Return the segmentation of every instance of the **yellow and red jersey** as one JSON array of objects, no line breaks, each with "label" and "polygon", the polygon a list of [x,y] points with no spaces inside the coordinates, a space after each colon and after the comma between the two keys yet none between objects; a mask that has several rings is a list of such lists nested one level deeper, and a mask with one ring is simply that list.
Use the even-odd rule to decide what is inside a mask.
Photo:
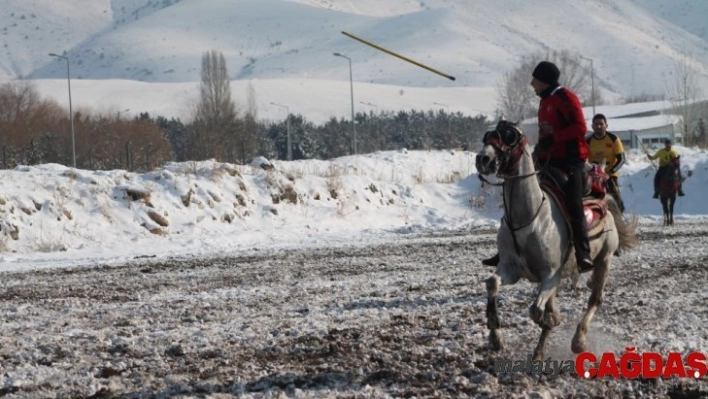
[{"label": "yellow and red jersey", "polygon": [[592,163],[600,164],[604,162],[606,166],[605,171],[612,176],[618,176],[619,170],[623,165],[625,160],[623,144],[619,137],[609,131],[602,138],[598,138],[593,134],[587,139],[588,149],[588,161]]}]

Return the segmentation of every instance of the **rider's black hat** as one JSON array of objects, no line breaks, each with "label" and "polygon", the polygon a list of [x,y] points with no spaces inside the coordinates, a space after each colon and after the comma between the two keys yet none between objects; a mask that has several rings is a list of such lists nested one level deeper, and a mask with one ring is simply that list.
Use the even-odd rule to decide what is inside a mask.
[{"label": "rider's black hat", "polygon": [[558,83],[560,72],[557,66],[551,62],[547,61],[542,61],[537,65],[532,74],[533,77],[542,82],[551,85]]},{"label": "rider's black hat", "polygon": [[665,145],[671,145],[672,143],[673,142],[669,139],[666,139],[664,142]]}]

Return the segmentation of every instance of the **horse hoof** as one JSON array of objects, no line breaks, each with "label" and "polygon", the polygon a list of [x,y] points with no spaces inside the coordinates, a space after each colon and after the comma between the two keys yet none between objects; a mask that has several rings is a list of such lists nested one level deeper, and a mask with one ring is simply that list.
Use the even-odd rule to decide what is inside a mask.
[{"label": "horse hoof", "polygon": [[529,311],[530,317],[535,323],[540,324],[543,320],[543,314],[544,314],[543,310],[534,304],[530,307]]},{"label": "horse hoof", "polygon": [[533,355],[533,360],[536,361],[544,361],[545,359],[545,355],[544,350],[535,349]]},{"label": "horse hoof", "polygon": [[586,339],[579,339],[575,337],[574,337],[571,344],[571,349],[574,354],[579,354],[585,352],[587,352],[587,346],[585,340]]},{"label": "horse hoof", "polygon": [[491,349],[497,351],[502,350],[504,346],[502,341],[501,334],[499,330],[492,330],[489,334],[489,344]]}]

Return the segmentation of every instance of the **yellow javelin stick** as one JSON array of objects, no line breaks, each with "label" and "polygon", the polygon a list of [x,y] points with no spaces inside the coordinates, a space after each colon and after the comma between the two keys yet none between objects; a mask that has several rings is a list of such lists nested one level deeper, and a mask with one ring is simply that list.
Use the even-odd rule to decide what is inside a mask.
[{"label": "yellow javelin stick", "polygon": [[361,42],[382,51],[411,63],[425,69],[454,81],[455,77],[451,76],[427,66],[401,55],[394,52],[386,49],[366,40],[360,38],[352,34],[342,31],[341,33],[345,35]]},{"label": "yellow javelin stick", "polygon": [[[643,150],[647,156],[648,157],[650,157],[650,154],[649,153],[644,145],[643,141],[640,139],[639,141],[641,146]],[[657,167],[653,160],[650,158],[649,159],[652,165],[656,170],[657,168]]]}]

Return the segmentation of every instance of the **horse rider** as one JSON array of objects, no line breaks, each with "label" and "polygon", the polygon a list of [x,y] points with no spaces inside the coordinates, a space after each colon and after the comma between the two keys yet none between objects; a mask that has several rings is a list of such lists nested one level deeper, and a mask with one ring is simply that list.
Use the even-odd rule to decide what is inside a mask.
[{"label": "horse rider", "polygon": [[[576,94],[559,84],[560,71],[556,65],[548,61],[542,61],[533,69],[531,84],[535,92],[540,98],[538,113],[539,140],[534,149],[534,156],[540,163],[563,170],[569,177],[563,188],[566,198],[566,206],[571,222],[577,266],[581,273],[591,270],[594,266],[590,256],[590,247],[582,200],[584,167],[588,157],[588,149],[585,137],[587,129],[581,104]],[[483,260],[484,265],[496,265],[499,261],[498,253],[491,258]]]},{"label": "horse rider", "polygon": [[607,131],[608,123],[604,114],[599,113],[593,116],[592,123],[593,134],[587,139],[587,143],[589,151],[588,160],[591,163],[598,164],[605,163],[605,172],[609,175],[608,186],[608,190],[615,199],[621,212],[624,212],[624,205],[621,198],[618,180],[619,170],[625,163],[625,155],[622,141],[613,133]]},{"label": "horse rider", "polygon": [[[658,198],[659,196],[658,192],[659,182],[664,173],[668,172],[672,166],[672,161],[679,158],[678,154],[672,147],[672,143],[670,139],[666,139],[664,143],[665,147],[659,150],[652,156],[647,153],[647,156],[649,160],[659,159],[659,167],[654,178],[654,193],[653,198]],[[682,189],[682,183],[683,179],[680,172],[680,167],[679,169],[679,184],[678,195],[683,196],[685,195]]]}]

